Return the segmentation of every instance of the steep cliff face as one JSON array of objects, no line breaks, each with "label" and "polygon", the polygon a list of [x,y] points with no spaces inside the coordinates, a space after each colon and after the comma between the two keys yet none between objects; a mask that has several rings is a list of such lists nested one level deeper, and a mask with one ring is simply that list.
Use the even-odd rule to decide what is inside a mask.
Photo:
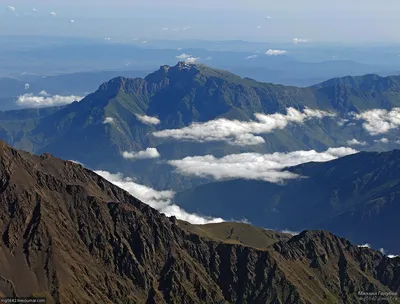
[{"label": "steep cliff face", "polygon": [[[351,303],[358,288],[399,291],[399,271],[400,259],[390,259],[372,250],[357,247],[328,233],[322,232],[306,232],[289,240],[285,239],[261,250],[236,244],[228,244],[200,236],[184,228],[173,218],[167,218],[82,166],[55,158],[47,154],[36,156],[15,150],[0,141],[0,293],[9,296],[47,296],[50,303],[317,303],[324,295],[334,303],[341,300]],[[309,292],[309,282],[315,282],[315,288]]]}]

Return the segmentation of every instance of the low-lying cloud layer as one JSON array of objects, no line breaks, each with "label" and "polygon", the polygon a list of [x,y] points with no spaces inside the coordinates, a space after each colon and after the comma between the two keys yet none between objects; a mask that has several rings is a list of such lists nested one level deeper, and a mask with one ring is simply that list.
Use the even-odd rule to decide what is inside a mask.
[{"label": "low-lying cloud layer", "polygon": [[42,94],[38,96],[31,94],[26,94],[19,96],[16,102],[18,106],[25,108],[34,108],[47,107],[64,105],[69,104],[75,101],[79,101],[84,98],[80,96],[69,95],[71,96],[66,96],[56,95],[50,96],[46,93],[47,95]]},{"label": "low-lying cloud layer", "polygon": [[158,158],[161,156],[156,148],[147,148],[146,150],[137,152],[132,152],[124,151],[122,155],[124,157],[122,158],[134,160],[135,159],[151,159]]},{"label": "low-lying cloud layer", "polygon": [[299,151],[284,153],[262,154],[252,153],[232,154],[221,158],[217,158],[211,155],[189,157],[179,160],[172,160],[167,162],[176,168],[178,172],[184,175],[191,175],[203,177],[212,177],[218,180],[225,179],[243,179],[262,180],[274,183],[279,183],[285,180],[299,178],[299,176],[291,172],[281,170],[285,168],[309,162],[326,162],[344,156],[359,152],[351,148],[341,147],[339,148],[330,148],[324,152],[318,152],[314,150],[306,151]]},{"label": "low-lying cloud layer", "polygon": [[225,141],[231,144],[240,145],[255,145],[265,143],[263,138],[253,134],[265,134],[277,129],[283,129],[290,123],[295,123],[300,124],[310,119],[314,118],[321,119],[328,116],[336,116],[334,114],[319,110],[315,110],[306,108],[301,112],[293,108],[287,108],[287,114],[276,113],[269,115],[257,113],[255,116],[258,121],[249,121],[229,120],[224,118],[213,120],[203,123],[193,123],[189,126],[181,129],[170,129],[154,132],[153,135],[162,138],[172,138],[180,140],[184,140],[200,142],[219,141]]},{"label": "low-lying cloud layer", "polygon": [[135,116],[139,119],[138,120],[145,124],[150,125],[156,125],[160,124],[160,120],[158,118],[145,115],[137,115]]},{"label": "low-lying cloud layer", "polygon": [[178,206],[173,204],[172,200],[175,194],[173,191],[157,191],[149,187],[135,183],[132,179],[119,174],[112,174],[106,171],[94,171],[96,173],[115,185],[125,190],[138,199],[169,217],[174,216],[179,219],[187,221],[193,224],[202,224],[223,222],[223,219],[217,218],[204,217],[194,214],[188,213]]},{"label": "low-lying cloud layer", "polygon": [[371,135],[375,135],[384,134],[392,130],[400,127],[400,108],[393,108],[392,110],[388,111],[384,109],[375,109],[366,111],[359,114],[352,114],[356,120],[360,120],[364,121],[363,125],[364,129],[368,131]]}]

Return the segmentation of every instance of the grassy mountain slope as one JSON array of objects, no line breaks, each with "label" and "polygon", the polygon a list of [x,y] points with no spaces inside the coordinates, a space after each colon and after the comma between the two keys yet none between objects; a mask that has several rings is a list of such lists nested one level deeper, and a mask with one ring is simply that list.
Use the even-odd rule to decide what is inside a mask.
[{"label": "grassy mountain slope", "polygon": [[193,225],[180,220],[179,224],[182,228],[195,234],[227,243],[236,244],[240,244],[260,249],[264,249],[281,240],[290,240],[291,235],[286,233],[282,233],[253,226],[245,223],[231,222],[227,222],[202,225]]},{"label": "grassy mountain slope", "polygon": [[82,166],[55,158],[48,154],[36,156],[10,148],[4,142],[0,142],[0,203],[0,230],[2,237],[0,241],[0,293],[6,296],[46,296],[49,303],[322,303],[360,303],[356,295],[358,290],[398,292],[400,288],[398,281],[400,258],[390,259],[371,249],[358,247],[345,240],[323,231],[307,231],[289,240],[282,240],[263,250],[211,240],[182,229],[174,218],[167,218]]},{"label": "grassy mountain slope", "polygon": [[[261,181],[235,180],[206,184],[177,194],[175,201],[187,210],[220,216],[224,218],[246,218],[253,224],[276,229],[287,229],[296,231],[311,228],[309,227],[326,229],[360,244],[371,243],[378,248],[382,247],[392,252],[400,252],[400,245],[396,236],[400,231],[395,224],[397,215],[400,211],[400,149],[383,153],[364,152],[349,156],[325,163],[309,163],[287,169],[305,178],[288,181],[283,185],[279,185]],[[249,203],[249,193],[251,198]]]}]

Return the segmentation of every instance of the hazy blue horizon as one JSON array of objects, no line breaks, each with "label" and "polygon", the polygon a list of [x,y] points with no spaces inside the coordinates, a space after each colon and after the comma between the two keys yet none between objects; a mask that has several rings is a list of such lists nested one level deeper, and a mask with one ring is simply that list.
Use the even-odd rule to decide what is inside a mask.
[{"label": "hazy blue horizon", "polygon": [[379,2],[368,0],[354,0],[350,2],[339,0],[329,6],[317,0],[307,0],[300,3],[293,0],[277,3],[270,1],[249,0],[245,4],[238,0],[222,0],[215,4],[210,0],[199,2],[187,2],[180,0],[172,0],[167,3],[160,0],[144,3],[133,3],[127,0],[101,1],[87,0],[83,5],[81,1],[42,0],[41,1],[11,0],[3,4],[3,11],[0,7],[0,35],[40,35],[49,36],[110,38],[114,40],[129,39],[140,39],[153,40],[157,39],[178,40],[194,39],[209,40],[238,40],[262,42],[292,42],[296,37],[298,44],[315,43],[340,43],[349,44],[372,43],[400,43],[400,32],[396,30],[400,25],[400,18],[396,15],[400,8],[400,1],[386,0],[384,6]]}]

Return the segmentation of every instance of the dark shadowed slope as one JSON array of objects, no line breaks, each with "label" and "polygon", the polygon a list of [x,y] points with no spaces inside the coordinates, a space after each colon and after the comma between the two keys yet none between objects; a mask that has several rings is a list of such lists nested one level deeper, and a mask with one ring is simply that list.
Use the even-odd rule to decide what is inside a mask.
[{"label": "dark shadowed slope", "polygon": [[397,216],[400,212],[400,150],[381,153],[364,152],[349,156],[325,163],[309,163],[287,169],[305,178],[288,181],[283,186],[262,181],[236,180],[210,183],[178,194],[175,198],[176,202],[187,210],[230,218],[246,218],[253,224],[260,226],[277,229],[288,229],[296,231],[312,228],[327,229],[360,244],[370,243],[378,248],[383,248],[394,253],[400,253],[400,243],[397,237],[400,232],[400,228],[397,224]]},{"label": "dark shadowed slope", "polygon": [[365,248],[360,248],[327,232],[307,231],[287,241],[283,240],[261,251],[248,247],[217,242],[191,233],[181,228],[174,218],[168,219],[123,191],[82,166],[55,158],[48,154],[37,156],[15,150],[0,141],[0,274],[0,293],[9,296],[45,295],[54,303],[331,303],[357,303],[356,291],[361,290],[399,291],[399,275],[400,259],[390,259],[375,251]]}]

